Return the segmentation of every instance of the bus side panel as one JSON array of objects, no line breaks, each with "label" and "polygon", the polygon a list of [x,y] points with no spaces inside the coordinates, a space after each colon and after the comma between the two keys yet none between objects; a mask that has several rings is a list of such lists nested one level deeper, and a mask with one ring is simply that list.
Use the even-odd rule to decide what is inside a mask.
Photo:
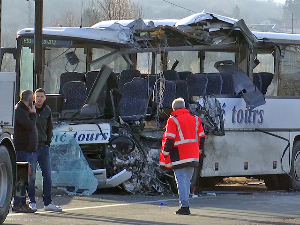
[{"label": "bus side panel", "polygon": [[[205,156],[203,163],[203,168],[201,176],[205,177],[222,176],[243,176],[250,175],[273,174],[281,174],[289,171],[289,151],[288,149],[283,158],[283,166],[284,172],[281,168],[280,160],[284,150],[288,142],[278,138],[261,132],[245,131],[227,131],[225,136],[208,136],[208,137],[205,143]],[[272,132],[275,134],[289,139],[289,132]]]},{"label": "bus side panel", "polygon": [[[247,109],[244,101],[240,98],[218,98],[221,104],[224,116],[225,123],[225,136],[220,137],[218,136],[208,135],[205,145],[205,155],[202,176],[206,177],[219,176],[239,176],[252,175],[279,174],[288,173],[290,169],[290,160],[294,137],[300,134],[300,121],[298,118],[300,114],[300,98],[266,98],[266,104],[258,107],[251,111]],[[284,138],[290,141],[291,146],[285,153],[281,164],[281,158],[288,143],[287,141],[259,131],[259,129]]]},{"label": "bus side panel", "polygon": [[300,114],[300,98],[267,98],[265,104],[254,109],[250,111],[251,110],[246,109],[246,105],[243,99],[239,98],[218,98],[219,102],[220,101],[224,116],[225,124],[225,130],[232,129],[238,130],[251,129],[266,129],[287,130],[296,129],[300,131],[300,120],[298,119]]}]

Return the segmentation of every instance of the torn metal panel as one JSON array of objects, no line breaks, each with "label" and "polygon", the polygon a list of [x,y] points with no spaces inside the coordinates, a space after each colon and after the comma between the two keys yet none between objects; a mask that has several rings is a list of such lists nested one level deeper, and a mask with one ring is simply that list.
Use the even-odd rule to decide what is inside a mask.
[{"label": "torn metal panel", "polygon": [[[167,25],[170,26],[174,26],[178,20],[176,19],[171,19],[153,20],[152,20],[147,19],[143,20],[146,25],[151,28],[159,26]],[[134,20],[110,20],[108,21],[102,21],[92,26],[92,28],[103,28],[111,26],[114,23],[118,23],[124,26],[131,27]]]},{"label": "torn metal panel", "polygon": [[213,134],[217,136],[223,136],[225,135],[224,122],[223,113],[220,102],[214,97],[210,96],[203,96],[205,97],[199,99],[197,103],[198,104],[190,104],[189,108],[192,113],[200,117],[206,134]]},{"label": "torn metal panel", "polygon": [[107,66],[103,65],[97,77],[94,82],[92,89],[88,95],[87,97],[86,104],[96,104],[99,96],[106,82],[112,71],[112,69]]},{"label": "torn metal panel", "polygon": [[[114,48],[131,48],[140,49],[158,47],[175,47],[194,46],[199,45],[227,43],[235,41],[232,35],[230,35],[233,30],[242,32],[248,42],[252,44],[256,42],[255,36],[251,33],[243,22],[229,18],[210,13],[198,13],[179,20],[141,20],[143,19],[117,21],[119,20],[103,21],[96,24],[90,28],[86,27],[83,28],[53,27],[43,29],[44,38],[60,35],[63,38],[71,37],[81,39],[87,39],[108,45]],[[18,32],[20,36],[28,36],[33,35],[34,29],[24,29]],[[96,65],[97,60],[91,63],[95,67],[92,69],[99,69],[102,65]],[[102,64],[108,64],[106,61]]]},{"label": "torn metal panel", "polygon": [[239,20],[238,22],[234,24],[234,27],[236,27],[240,29],[248,43],[250,45],[252,49],[257,45],[258,41],[258,40],[255,35],[251,32],[245,23],[243,19]]},{"label": "torn metal panel", "polygon": [[211,13],[197,13],[190,16],[184,18],[178,21],[175,25],[176,27],[182,25],[197,25],[197,23],[200,23],[205,21],[218,20],[232,25],[237,22],[237,21],[238,20],[227,17],[226,17]]},{"label": "torn metal panel", "polygon": [[219,72],[224,73],[230,73],[233,75],[234,81],[234,85],[235,93],[236,93],[242,96],[246,103],[246,106],[250,111],[258,106],[263,105],[266,103],[265,99],[261,92],[257,89],[250,78],[241,70],[240,70],[234,62],[230,60],[226,60],[228,61],[220,61],[215,63],[215,67]]},{"label": "torn metal panel", "polygon": [[[156,21],[137,19],[138,20],[104,21],[93,26],[94,28],[105,29],[109,29],[115,26],[126,27],[130,29],[134,37],[135,43],[134,42],[135,47],[146,48],[157,46],[158,44],[162,47],[184,46],[188,45],[192,46],[194,45],[219,43],[225,40],[230,32],[234,29],[234,25],[237,21],[237,20],[213,14],[209,13],[198,13],[177,21],[175,25],[175,20],[170,20]],[[219,32],[224,33],[222,40],[213,40],[214,35],[209,34],[212,32]]]},{"label": "torn metal panel", "polygon": [[145,30],[150,28],[154,28],[155,27],[154,24],[149,23],[150,26],[149,26],[140,18],[137,19],[127,25],[127,27],[131,28],[133,30]]}]

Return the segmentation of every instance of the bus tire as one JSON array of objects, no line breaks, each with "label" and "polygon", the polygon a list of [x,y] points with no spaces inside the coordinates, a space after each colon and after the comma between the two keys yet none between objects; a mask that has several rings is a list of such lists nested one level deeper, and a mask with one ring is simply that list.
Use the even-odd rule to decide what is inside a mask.
[{"label": "bus tire", "polygon": [[0,146],[0,224],[2,224],[6,217],[9,211],[11,199],[12,199],[13,187],[13,176],[11,159],[7,149],[5,146]]},{"label": "bus tire", "polygon": [[279,180],[277,176],[278,175],[267,175],[265,176],[264,177],[264,181],[265,185],[269,191],[277,190],[281,189],[279,187]]},{"label": "bus tire", "polygon": [[264,181],[266,186],[268,190],[272,191],[273,190],[290,190],[289,179],[288,175],[284,174],[275,174],[271,175],[268,175],[264,176]]},{"label": "bus tire", "polygon": [[290,178],[289,181],[290,189],[295,191],[299,191],[300,189],[300,141],[297,141],[293,146],[291,162]]}]

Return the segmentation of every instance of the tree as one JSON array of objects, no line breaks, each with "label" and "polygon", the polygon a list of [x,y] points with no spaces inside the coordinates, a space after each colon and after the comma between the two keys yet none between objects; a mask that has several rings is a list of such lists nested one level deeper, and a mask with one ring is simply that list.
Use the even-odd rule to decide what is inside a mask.
[{"label": "tree", "polygon": [[58,17],[57,16],[53,22],[52,22],[51,26],[58,27],[73,27],[80,26],[80,20],[79,15],[76,15],[76,14],[72,9],[68,9]]},{"label": "tree", "polygon": [[283,17],[285,21],[288,21],[292,19],[292,16],[291,16],[293,13],[293,17],[296,19],[300,19],[300,0],[286,0],[283,9],[284,9],[284,13]]},{"label": "tree", "polygon": [[235,5],[234,10],[233,8],[233,13],[232,14],[233,18],[237,19],[241,19],[241,11],[238,5]]},{"label": "tree", "polygon": [[84,17],[83,15],[86,27],[87,26],[91,26],[97,23],[98,22],[105,20],[117,20],[134,19],[142,17],[142,6],[132,0],[91,0],[89,7],[84,11]]}]

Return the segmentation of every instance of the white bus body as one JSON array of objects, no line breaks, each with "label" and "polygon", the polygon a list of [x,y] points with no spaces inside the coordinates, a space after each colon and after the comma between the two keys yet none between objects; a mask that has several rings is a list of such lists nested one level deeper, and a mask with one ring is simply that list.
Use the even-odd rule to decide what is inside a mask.
[{"label": "white bus body", "polygon": [[[300,122],[298,118],[300,113],[300,94],[297,90],[300,71],[295,67],[300,60],[298,49],[300,45],[300,35],[256,32],[251,32],[243,21],[208,13],[199,13],[180,20],[147,20],[103,21],[90,28],[43,28],[45,61],[44,75],[41,79],[45,81],[46,92],[55,98],[55,108],[59,108],[58,102],[64,98],[60,92],[60,74],[66,71],[86,73],[91,70],[99,71],[102,65],[109,65],[116,74],[130,68],[138,70],[148,80],[155,75],[159,79],[164,76],[164,71],[171,70],[172,64],[177,72],[189,71],[195,74],[222,74],[214,66],[217,61],[232,60],[238,71],[224,71],[233,75],[235,95],[228,95],[219,93],[215,95],[220,102],[224,120],[225,136],[207,135],[205,145],[205,155],[201,172],[201,177],[254,176],[265,179],[268,189],[300,189],[300,158],[298,154],[300,150]],[[18,34],[20,81],[18,88],[35,88],[32,69],[33,51],[33,29],[22,29]],[[155,126],[165,119],[156,113],[161,111],[149,112],[146,122],[136,121],[127,125],[134,130],[141,124],[138,136],[154,141],[155,147],[146,147],[146,151],[160,148],[160,142],[163,126]],[[104,128],[109,132],[107,136],[111,139],[123,130],[118,127],[128,122],[117,116],[114,110],[110,118],[105,118],[104,124],[110,124],[111,128]],[[270,83],[266,85],[265,94],[255,83],[254,75],[263,72],[273,74]],[[72,52],[80,58],[73,64],[64,57],[65,52]],[[72,117],[65,119],[71,123],[81,121],[79,114],[75,111]],[[153,98],[152,102],[156,107],[160,107],[162,103]],[[61,110],[55,112],[60,117],[65,114]],[[113,100],[111,87],[107,92]],[[118,126],[112,125],[111,121],[118,122]],[[179,64],[174,63],[175,59],[179,59]],[[70,125],[66,125],[63,129],[69,129]],[[104,87],[95,82],[95,86]],[[92,95],[97,87],[89,93]],[[81,124],[76,127],[86,127]],[[251,82],[246,85],[250,77]],[[163,111],[168,116],[169,112]],[[95,125],[92,130],[97,130]],[[100,82],[106,82],[105,78]]]}]

